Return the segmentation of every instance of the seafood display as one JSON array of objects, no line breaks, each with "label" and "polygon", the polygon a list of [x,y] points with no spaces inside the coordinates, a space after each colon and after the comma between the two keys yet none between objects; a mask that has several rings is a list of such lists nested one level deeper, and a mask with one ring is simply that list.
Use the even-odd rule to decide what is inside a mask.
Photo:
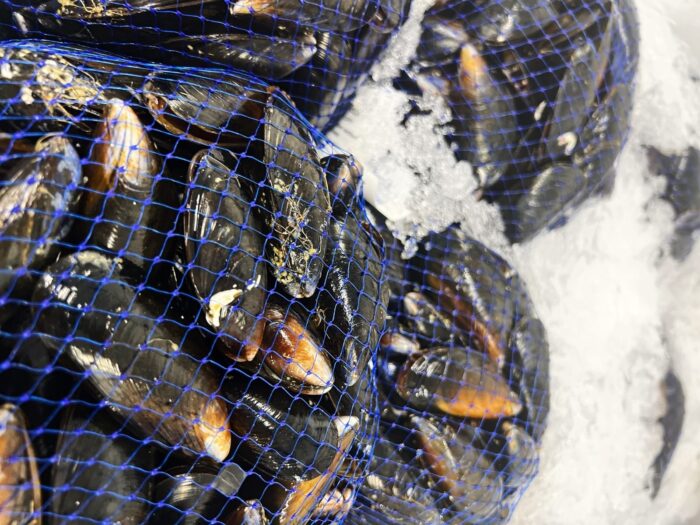
[{"label": "seafood display", "polygon": [[7,145],[0,192],[3,293],[1,342],[11,368],[48,371],[33,397],[55,400],[56,410],[23,416],[20,379],[4,394],[3,445],[4,498],[0,514],[5,523],[121,522],[138,523],[294,523],[339,518],[348,513],[369,463],[363,457],[374,443],[376,348],[384,328],[389,296],[383,269],[384,242],[363,214],[361,189],[337,184],[354,162],[348,154],[321,154],[312,132],[283,91],[241,74],[121,62],[120,58],[65,45],[23,41],[0,47],[6,81],[0,89],[5,118],[0,120],[0,132],[25,137]]},{"label": "seafood display", "polygon": [[62,42],[84,43],[138,59],[146,58],[175,65],[216,66],[248,72],[283,87],[296,103],[301,112],[318,128],[329,130],[349,108],[355,93],[393,34],[405,20],[411,0],[324,0],[315,4],[298,0],[190,0],[185,2],[176,0],[3,0],[0,5],[0,21],[10,37],[41,38],[51,36]]},{"label": "seafood display", "polygon": [[575,207],[590,195],[610,192],[615,176],[615,163],[629,128],[634,79],[638,60],[638,31],[635,10],[628,0],[598,0],[544,1],[505,0],[470,2],[454,0],[436,2],[426,13],[415,59],[403,72],[397,84],[415,96],[444,98],[453,118],[444,133],[458,159],[472,163],[481,196],[500,207],[507,235],[512,242],[524,242],[545,228],[561,224]]},{"label": "seafood display", "polygon": [[[454,224],[418,240],[417,250],[405,249],[382,214],[363,198],[361,164],[322,137],[349,107],[355,93],[391,37],[407,18],[411,0],[41,0],[0,0],[0,282],[0,523],[203,523],[300,525],[306,523],[505,523],[536,472],[550,404],[548,339],[523,280],[505,259]],[[428,96],[442,98],[453,120],[441,131],[459,160],[469,161],[478,180],[478,197],[500,207],[509,239],[520,243],[559,223],[589,195],[609,191],[629,123],[638,53],[635,12],[629,0],[439,0],[424,13],[416,54],[393,85],[408,92],[417,113]],[[697,207],[687,174],[697,166],[694,150],[680,160],[649,149],[649,161],[671,182],[667,196],[679,219],[679,258],[692,243]],[[683,416],[661,421],[671,429],[653,469],[652,494],[656,494],[682,425]],[[681,386],[668,381],[666,392],[683,400]]]}]

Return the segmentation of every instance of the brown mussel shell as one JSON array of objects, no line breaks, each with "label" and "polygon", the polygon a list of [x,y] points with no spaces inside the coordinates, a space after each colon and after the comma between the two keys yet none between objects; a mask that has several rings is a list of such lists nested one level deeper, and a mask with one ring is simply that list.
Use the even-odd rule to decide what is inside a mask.
[{"label": "brown mussel shell", "polygon": [[83,191],[83,215],[90,219],[90,245],[101,247],[113,254],[121,256],[145,270],[157,259],[167,259],[171,257],[168,252],[167,233],[175,228],[175,208],[170,196],[173,190],[163,178],[162,164],[146,131],[134,110],[119,99],[112,99],[105,105],[103,119],[96,128],[90,158],[85,171],[87,176],[87,189]]},{"label": "brown mussel shell", "polygon": [[329,391],[333,385],[333,372],[328,355],[321,347],[316,337],[295,312],[276,305],[269,305],[265,311],[266,324],[264,333],[263,344],[264,353],[262,357],[263,370],[269,374],[273,380],[279,380],[288,390],[308,395],[321,395]]},{"label": "brown mussel shell", "polygon": [[20,523],[31,525],[41,525],[41,487],[34,452],[27,430],[24,416],[18,406],[10,404],[4,404],[0,409],[0,487],[0,524],[9,525]]},{"label": "brown mussel shell", "polygon": [[448,347],[429,349],[409,358],[399,372],[397,380],[396,391],[407,402],[417,409],[421,410],[428,409],[457,417],[492,419],[516,415],[522,408],[518,396],[511,391],[507,382],[491,362],[486,360],[481,352],[468,348]]},{"label": "brown mussel shell", "polygon": [[412,416],[410,421],[415,430],[414,435],[422,452],[420,460],[424,467],[437,479],[437,486],[448,494],[447,502],[451,510],[461,518],[476,522],[488,519],[497,512],[503,493],[503,483],[497,470],[480,451],[473,447],[470,442],[461,438],[460,434],[447,425],[416,416]]},{"label": "brown mussel shell", "polygon": [[264,102],[267,97],[266,86],[249,77],[231,72],[207,70],[200,73],[187,69],[190,74],[176,74],[170,70],[157,70],[152,72],[145,81],[140,97],[152,116],[167,132],[200,144],[209,145],[215,144],[220,147],[244,148],[254,135],[263,116]]}]

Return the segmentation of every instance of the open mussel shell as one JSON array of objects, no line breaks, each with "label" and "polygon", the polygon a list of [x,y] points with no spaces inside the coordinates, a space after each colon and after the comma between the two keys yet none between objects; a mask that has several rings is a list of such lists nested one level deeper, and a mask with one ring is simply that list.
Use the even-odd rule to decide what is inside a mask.
[{"label": "open mussel shell", "polygon": [[173,188],[168,186],[163,174],[162,164],[146,131],[135,111],[119,99],[112,99],[105,105],[103,119],[96,128],[90,158],[86,168],[87,187],[83,195],[83,214],[90,219],[90,244],[103,248],[116,255],[120,255],[137,266],[146,269],[157,259],[169,259],[167,233],[175,228],[175,209],[172,197]]},{"label": "open mussel shell", "polygon": [[155,483],[153,491],[154,502],[157,507],[151,518],[151,523],[207,524],[214,522],[237,523],[236,518],[228,515],[238,512],[238,508],[231,509],[231,505],[238,506],[240,499],[236,496],[246,477],[246,472],[234,462],[222,466],[210,464],[198,464],[191,468],[180,467],[164,473],[163,479]]},{"label": "open mussel shell", "polygon": [[18,406],[10,404],[5,404],[0,407],[0,523],[9,525],[16,524],[41,525],[41,490],[38,471],[33,448],[28,434],[24,416]]},{"label": "open mussel shell", "polygon": [[243,374],[229,376],[224,386],[230,405],[230,425],[234,440],[238,442],[234,447],[241,462],[248,464],[261,474],[284,483],[294,483],[319,476],[329,468],[340,445],[340,437],[347,433],[347,428],[356,426],[355,417],[333,417],[321,407],[316,397],[299,397],[279,388],[271,388],[262,380],[251,380]]},{"label": "open mussel shell", "polygon": [[186,199],[186,209],[183,220],[185,257],[187,265],[187,276],[197,298],[202,303],[207,324],[224,335],[221,339],[228,355],[236,360],[249,361],[255,357],[261,344],[265,323],[260,317],[265,301],[267,282],[267,270],[262,257],[264,236],[250,205],[245,176],[237,173],[238,161],[233,154],[225,150],[213,149],[200,151],[191,161],[188,178],[190,186]]},{"label": "open mussel shell", "polygon": [[154,450],[137,439],[125,434],[123,425],[116,422],[106,410],[84,406],[66,409],[61,422],[52,474],[49,523],[86,523],[104,522],[136,524],[145,522],[151,509],[150,473],[155,465]]},{"label": "open mussel shell", "polygon": [[461,518],[476,522],[488,519],[497,512],[503,491],[503,483],[499,473],[482,452],[473,447],[469,439],[465,439],[448,425],[417,416],[413,416],[409,419],[415,431],[414,436],[421,450],[420,461],[424,466],[436,479],[436,486],[446,492],[448,498],[440,502]]},{"label": "open mussel shell", "polygon": [[311,297],[315,291],[323,269],[323,259],[326,249],[326,232],[328,225],[330,206],[327,182],[321,169],[313,140],[304,124],[294,118],[291,102],[279,91],[275,89],[268,100],[265,109],[264,144],[264,159],[267,175],[267,221],[274,235],[267,244],[267,257],[272,267],[275,278],[284,291],[295,298]]},{"label": "open mussel shell", "polygon": [[230,452],[230,440],[227,409],[223,399],[216,397],[220,380],[212,364],[199,361],[205,353],[195,332],[184,332],[178,323],[163,317],[166,309],[156,298],[137,291],[138,283],[131,278],[127,263],[95,252],[87,251],[62,258],[48,269],[36,287],[33,298],[38,318],[37,330],[48,345],[69,359],[73,366],[85,374],[85,380],[94,393],[103,398],[115,414],[127,420],[138,435],[149,437],[173,447],[182,447],[185,452],[206,455],[222,461]]},{"label": "open mussel shell", "polygon": [[[71,215],[75,207],[75,193],[81,177],[81,165],[77,152],[68,140],[60,136],[48,136],[38,141],[34,150],[19,160],[11,168],[5,180],[0,187],[0,297],[7,295],[21,297],[31,293],[31,270],[42,270],[56,253],[72,222]],[[6,307],[0,318],[10,315]]]},{"label": "open mussel shell", "polygon": [[245,147],[255,133],[263,116],[264,102],[267,97],[266,86],[250,77],[233,72],[208,70],[198,72],[186,68],[184,75],[167,69],[153,71],[145,81],[140,97],[154,119],[168,132],[194,142],[206,145],[216,144],[222,147]]},{"label": "open mussel shell", "polygon": [[470,348],[444,347],[429,349],[410,357],[398,374],[396,391],[403,399],[415,408],[421,410],[427,409],[463,418],[491,419],[516,415],[522,407],[517,395],[511,391],[507,381],[482,353]]},{"label": "open mussel shell", "polygon": [[264,334],[261,359],[263,364],[263,371],[274,380],[278,380],[291,391],[309,395],[321,395],[329,391],[333,385],[333,372],[330,360],[327,354],[321,347],[316,336],[297,314],[290,309],[275,305],[269,305],[265,311],[266,324]]}]

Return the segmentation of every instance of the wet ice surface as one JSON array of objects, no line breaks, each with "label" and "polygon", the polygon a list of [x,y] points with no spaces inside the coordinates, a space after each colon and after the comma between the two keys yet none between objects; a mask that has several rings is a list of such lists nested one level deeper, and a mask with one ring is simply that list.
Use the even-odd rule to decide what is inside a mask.
[{"label": "wet ice surface", "polygon": [[[390,88],[390,77],[383,68],[361,92],[355,107],[365,109],[350,115],[331,139],[355,154],[365,167],[367,197],[395,222],[395,226],[406,235],[421,235],[428,228],[440,229],[454,220],[463,221],[468,231],[507,257],[525,278],[539,315],[547,327],[550,342],[552,403],[549,425],[541,450],[541,470],[517,509],[512,524],[569,524],[700,525],[700,285],[700,242],[682,264],[668,257],[668,245],[673,230],[671,206],[659,199],[665,182],[648,172],[642,144],[652,144],[667,152],[680,152],[688,145],[700,146],[700,83],[692,79],[700,76],[700,4],[695,0],[638,0],[642,42],[632,135],[619,163],[616,187],[610,198],[591,200],[580,209],[565,227],[542,234],[523,246],[508,249],[497,213],[471,196],[473,185],[468,164],[454,162],[439,134],[445,109],[436,107],[433,116],[414,117],[405,128],[399,123],[408,106],[406,97]],[[661,447],[662,430],[657,421],[665,409],[660,386],[671,362],[685,389],[686,417],[681,437],[656,501],[648,497],[649,466]],[[428,2],[416,2],[409,23],[384,63],[393,71],[409,58],[417,40],[417,22]]]}]

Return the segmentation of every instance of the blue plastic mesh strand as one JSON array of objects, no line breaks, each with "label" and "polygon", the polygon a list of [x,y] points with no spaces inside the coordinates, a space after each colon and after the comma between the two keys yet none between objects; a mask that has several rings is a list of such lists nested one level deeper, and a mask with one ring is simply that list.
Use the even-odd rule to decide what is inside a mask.
[{"label": "blue plastic mesh strand", "polygon": [[[423,239],[417,253],[406,260],[384,217],[363,202],[360,169],[351,156],[328,143],[314,126],[327,129],[348,109],[353,93],[406,15],[409,2],[117,1],[2,2],[0,28],[9,40],[0,45],[0,397],[0,515],[24,523],[266,523],[500,523],[507,520],[535,474],[549,406],[548,343],[523,281],[502,258],[454,226]],[[483,197],[501,206],[509,238],[518,242],[559,223],[587,195],[609,189],[628,125],[638,41],[634,8],[625,0],[481,0],[435,4],[425,15],[417,55],[395,84],[416,97],[444,97],[455,120],[443,131],[458,157],[473,163]]]},{"label": "blue plastic mesh strand", "polygon": [[328,129],[347,111],[357,88],[392,35],[403,22],[409,6],[409,0],[323,0],[319,2],[264,0],[105,0],[47,1],[3,0],[0,13],[8,37],[51,38],[79,43],[85,43],[138,59],[146,58],[166,63],[199,66],[220,66],[244,70],[281,86],[288,92],[300,109],[317,128]]},{"label": "blue plastic mesh strand", "polygon": [[444,132],[458,159],[471,162],[483,196],[500,207],[508,237],[514,242],[526,241],[544,228],[562,225],[570,211],[590,195],[610,192],[615,180],[614,165],[628,132],[638,54],[638,23],[633,5],[627,0],[504,0],[496,1],[439,1],[425,13],[416,57],[397,81],[398,86],[412,93],[420,107],[420,97],[441,97],[450,108],[453,120]]}]

